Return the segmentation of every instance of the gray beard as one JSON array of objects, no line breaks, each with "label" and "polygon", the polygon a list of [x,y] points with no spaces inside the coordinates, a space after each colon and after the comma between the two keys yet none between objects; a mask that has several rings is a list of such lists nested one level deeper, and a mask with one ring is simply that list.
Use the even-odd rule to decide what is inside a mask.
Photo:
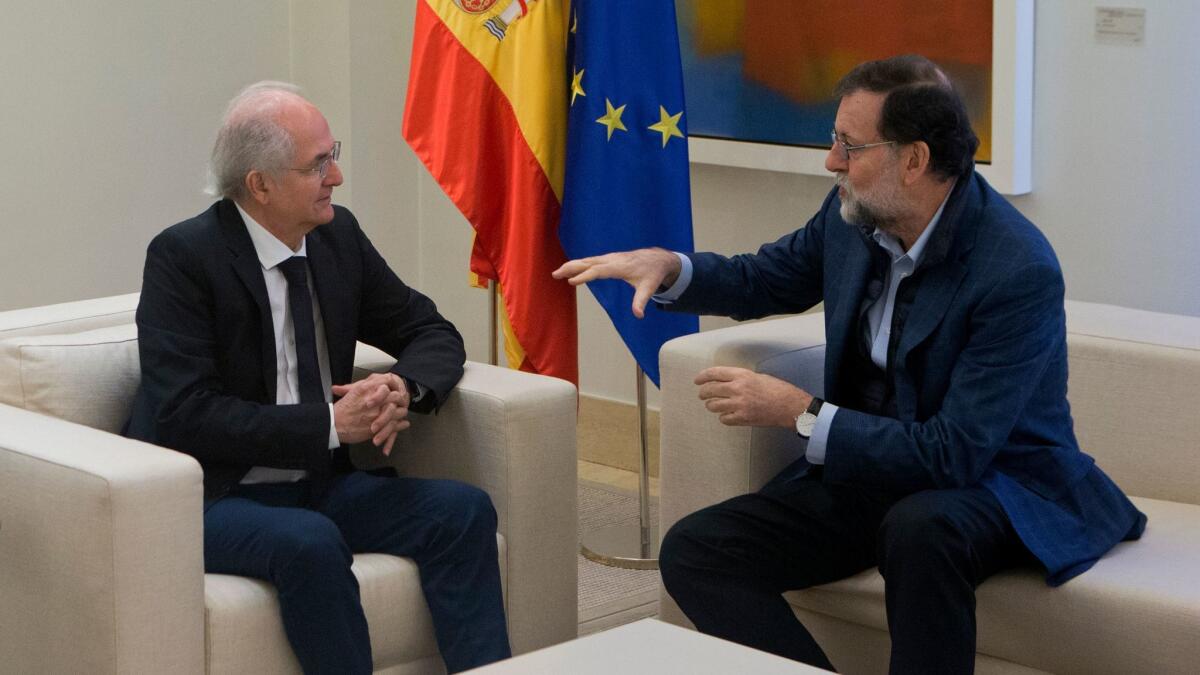
[{"label": "gray beard", "polygon": [[893,231],[897,219],[893,216],[884,213],[858,199],[854,199],[854,205],[852,209],[847,200],[843,200],[840,205],[839,214],[845,222],[868,229],[877,229],[887,232]]}]

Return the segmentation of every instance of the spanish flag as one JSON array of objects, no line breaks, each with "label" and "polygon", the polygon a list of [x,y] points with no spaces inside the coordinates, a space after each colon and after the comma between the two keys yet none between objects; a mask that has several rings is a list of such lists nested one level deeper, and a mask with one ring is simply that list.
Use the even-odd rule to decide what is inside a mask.
[{"label": "spanish flag", "polygon": [[504,308],[505,347],[510,367],[578,382],[575,288],[552,279],[550,272],[566,261],[557,233],[563,189],[567,88],[566,68],[567,28],[563,0],[418,0],[410,74],[402,134],[432,175],[476,231],[469,269],[478,277],[497,281]]}]

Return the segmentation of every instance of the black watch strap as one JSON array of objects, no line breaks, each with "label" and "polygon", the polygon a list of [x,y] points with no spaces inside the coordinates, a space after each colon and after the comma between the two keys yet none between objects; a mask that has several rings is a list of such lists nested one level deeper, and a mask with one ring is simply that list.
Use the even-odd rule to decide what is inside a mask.
[{"label": "black watch strap", "polygon": [[818,415],[823,405],[824,401],[821,399],[814,396],[810,404],[806,410],[807,413],[814,415]]}]

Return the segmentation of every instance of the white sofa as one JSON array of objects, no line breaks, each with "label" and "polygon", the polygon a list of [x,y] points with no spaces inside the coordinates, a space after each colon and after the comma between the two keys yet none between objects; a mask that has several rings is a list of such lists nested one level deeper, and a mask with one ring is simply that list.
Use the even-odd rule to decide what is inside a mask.
[{"label": "white sofa", "polygon": [[[1069,398],[1081,447],[1129,494],[1150,520],[1142,540],[1120,544],[1086,573],[1057,588],[1046,587],[1041,574],[1033,569],[1004,572],[985,582],[978,590],[977,673],[1192,673],[1200,669],[1200,411],[1200,318],[1161,314],[1088,303],[1068,302]],[[662,350],[661,520],[664,531],[686,514],[729,497],[755,490],[803,451],[793,432],[725,427],[698,402],[692,379],[697,371],[712,365],[734,365],[782,376],[818,394],[822,391],[824,346],[823,315],[809,314],[701,333],[669,342]],[[887,673],[889,644],[883,598],[883,580],[874,569],[850,578],[785,596],[841,673]],[[664,592],[661,611],[667,619],[686,626],[686,620]]]},{"label": "white sofa", "polygon": [[[190,456],[117,436],[129,408],[139,375],[133,314],[138,296],[134,294],[0,313],[0,671],[9,673],[292,673],[300,671],[282,630],[274,588],[254,579],[203,573],[201,469]],[[416,415],[392,454],[396,468],[408,475],[458,478],[488,491],[499,514],[500,559],[512,647],[516,654],[574,638],[577,630],[576,391],[565,381],[469,362],[461,383],[436,416]],[[381,554],[356,555],[354,566],[370,628],[376,672],[444,673],[413,562]],[[360,345],[355,369],[379,370],[391,364],[383,353]],[[357,448],[359,463],[380,463],[379,453]]]}]

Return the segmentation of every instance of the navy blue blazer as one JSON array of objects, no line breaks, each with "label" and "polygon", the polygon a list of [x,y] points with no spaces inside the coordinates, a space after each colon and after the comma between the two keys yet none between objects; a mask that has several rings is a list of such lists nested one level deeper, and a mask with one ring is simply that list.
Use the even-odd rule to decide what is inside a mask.
[{"label": "navy blue blazer", "polygon": [[[912,305],[888,368],[898,410],[897,420],[841,407],[830,429],[823,480],[907,491],[981,485],[996,495],[1026,546],[1046,567],[1048,584],[1057,585],[1087,569],[1119,540],[1140,537],[1146,518],[1078,446],[1068,404],[1063,278],[1054,251],[1039,230],[988,185],[980,175],[959,179],[916,272],[902,284],[916,284]],[[695,276],[684,294],[667,309],[747,319],[805,310],[824,300],[826,339],[824,390],[827,400],[837,404],[854,384],[841,377],[849,350],[856,349],[858,318],[871,268],[873,242],[859,227],[847,224],[839,215],[840,202],[835,188],[806,226],[750,254],[729,258],[709,253],[691,255]]]},{"label": "navy blue blazer", "polygon": [[[254,466],[309,470],[329,461],[327,404],[276,405],[276,352],[270,307],[261,265],[235,203],[223,199],[201,214],[162,231],[149,245],[137,313],[141,378],[125,435],[181,451],[196,457],[204,470],[206,506],[224,494]],[[416,411],[438,407],[461,377],[466,356],[460,334],[427,297],[405,285],[386,264],[348,210],[336,205],[334,219],[305,236],[308,260],[325,330],[333,383],[351,382],[356,340],[378,347],[398,360],[391,371],[428,388]]]}]

